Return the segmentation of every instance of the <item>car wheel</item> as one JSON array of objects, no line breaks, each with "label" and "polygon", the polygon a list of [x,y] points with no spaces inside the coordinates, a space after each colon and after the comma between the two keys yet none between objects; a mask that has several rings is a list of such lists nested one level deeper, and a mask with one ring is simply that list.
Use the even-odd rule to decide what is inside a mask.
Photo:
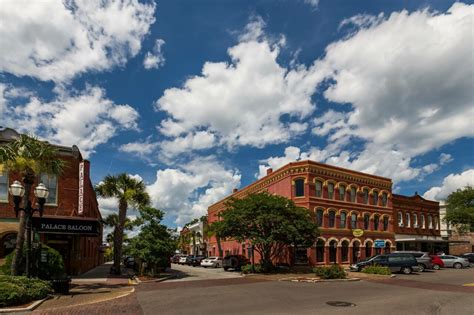
[{"label": "car wheel", "polygon": [[224,271],[228,271],[229,268],[228,267],[224,267]]},{"label": "car wheel", "polygon": [[452,266],[457,269],[461,269],[462,268],[462,264],[460,263],[456,263]]},{"label": "car wheel", "polygon": [[401,270],[402,273],[405,274],[410,274],[412,273],[412,269],[409,267],[402,267]]},{"label": "car wheel", "polygon": [[424,264],[418,264],[419,270],[419,272],[423,272],[426,268]]},{"label": "car wheel", "polygon": [[435,270],[440,270],[441,267],[439,266],[441,265],[435,264],[433,266],[434,271]]}]

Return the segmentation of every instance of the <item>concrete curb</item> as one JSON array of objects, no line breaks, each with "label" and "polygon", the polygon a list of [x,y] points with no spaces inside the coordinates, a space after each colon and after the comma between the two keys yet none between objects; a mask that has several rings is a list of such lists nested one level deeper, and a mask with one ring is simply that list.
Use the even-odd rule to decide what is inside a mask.
[{"label": "concrete curb", "polygon": [[0,314],[3,313],[12,313],[19,312],[32,311],[39,306],[45,301],[51,298],[51,295],[48,295],[47,297],[41,300],[38,300],[29,305],[29,306],[21,308],[0,308]]},{"label": "concrete curb", "polygon": [[136,284],[147,283],[153,283],[162,282],[173,278],[177,278],[177,275],[171,275],[159,279],[153,280],[146,280],[144,281],[140,280],[137,278],[133,279],[138,283]]},{"label": "concrete curb", "polygon": [[320,282],[348,282],[358,281],[362,280],[359,278],[339,279],[300,279],[288,278],[284,278],[282,279],[277,280],[280,281],[299,282],[313,283]]}]

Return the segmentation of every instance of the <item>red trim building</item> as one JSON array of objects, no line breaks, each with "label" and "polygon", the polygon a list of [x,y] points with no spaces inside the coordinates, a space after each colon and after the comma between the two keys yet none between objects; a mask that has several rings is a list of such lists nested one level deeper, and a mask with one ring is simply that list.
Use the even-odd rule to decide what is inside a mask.
[{"label": "red trim building", "polygon": [[[59,251],[63,257],[67,273],[71,275],[80,274],[104,262],[101,248],[102,242],[102,218],[100,213],[96,196],[90,178],[90,162],[84,159],[76,146],[68,147],[56,146],[59,152],[60,158],[66,162],[66,166],[62,174],[58,177],[47,174],[41,174],[33,185],[34,188],[39,182],[43,182],[48,188],[50,193],[45,205],[44,215],[41,219],[36,212],[33,221],[34,242],[40,241]],[[0,260],[12,251],[18,230],[18,220],[15,216],[13,200],[8,191],[8,187],[13,181],[22,179],[16,173],[8,173],[2,166],[0,172],[1,185],[0,190]],[[0,129],[0,144],[13,140],[19,135],[15,130],[8,129]],[[33,192],[29,198],[34,199]]]},{"label": "red trim building", "polygon": [[[391,179],[315,162],[311,161],[299,161],[286,165],[275,171],[268,169],[267,175],[239,191],[235,190],[232,195],[208,207],[208,220],[210,225],[218,219],[218,213],[225,210],[225,202],[229,197],[242,198],[251,193],[256,193],[264,191],[286,197],[294,201],[298,206],[305,207],[314,214],[314,218],[320,227],[321,234],[310,248],[290,248],[276,263],[321,265],[333,263],[346,264],[360,260],[378,253],[394,251],[396,249],[394,221],[395,222]],[[250,246],[248,242],[241,244],[233,240],[223,240],[221,244],[224,254],[243,254],[247,256],[251,255]],[[208,254],[213,256],[218,254],[216,238],[212,236],[209,241]],[[436,203],[429,202],[434,207],[432,211],[436,211]],[[255,261],[260,260],[256,252]]]}]

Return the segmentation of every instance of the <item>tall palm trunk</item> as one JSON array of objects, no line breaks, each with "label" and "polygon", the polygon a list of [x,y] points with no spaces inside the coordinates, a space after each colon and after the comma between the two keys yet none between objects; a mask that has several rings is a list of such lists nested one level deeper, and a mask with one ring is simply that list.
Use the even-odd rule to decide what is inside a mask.
[{"label": "tall palm trunk", "polygon": [[[23,247],[25,239],[26,227],[26,217],[24,211],[20,211],[19,216],[19,230],[17,236],[16,243],[13,260],[11,266],[11,275],[19,275],[20,267],[23,255]],[[23,179],[25,189],[25,193],[23,199],[23,206],[24,210],[28,205],[29,196],[31,191],[32,185],[34,181],[34,177],[30,174],[26,174]]]},{"label": "tall palm trunk", "polygon": [[120,263],[121,265],[122,248],[124,229],[125,222],[126,218],[126,214],[128,206],[127,202],[123,200],[119,200],[119,221],[115,229],[115,233],[114,248],[114,264],[115,274],[119,275],[121,274],[121,270]]}]

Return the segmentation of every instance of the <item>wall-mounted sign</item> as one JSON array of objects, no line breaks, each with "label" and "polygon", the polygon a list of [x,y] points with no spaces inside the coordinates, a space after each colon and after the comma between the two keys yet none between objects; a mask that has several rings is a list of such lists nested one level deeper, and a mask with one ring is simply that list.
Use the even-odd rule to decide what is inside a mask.
[{"label": "wall-mounted sign", "polygon": [[78,214],[83,214],[84,208],[84,162],[81,162],[79,165],[79,182],[78,201]]},{"label": "wall-mounted sign", "polygon": [[355,229],[351,231],[353,232],[352,233],[354,237],[359,237],[363,236],[364,232],[364,230],[360,229]]},{"label": "wall-mounted sign", "polygon": [[42,217],[33,217],[33,228],[39,233],[47,233],[66,234],[89,235],[98,235],[100,230],[100,225],[98,220],[83,220],[58,218]]},{"label": "wall-mounted sign", "polygon": [[377,248],[384,248],[385,246],[385,241],[383,240],[375,240],[374,243],[374,247]]}]

